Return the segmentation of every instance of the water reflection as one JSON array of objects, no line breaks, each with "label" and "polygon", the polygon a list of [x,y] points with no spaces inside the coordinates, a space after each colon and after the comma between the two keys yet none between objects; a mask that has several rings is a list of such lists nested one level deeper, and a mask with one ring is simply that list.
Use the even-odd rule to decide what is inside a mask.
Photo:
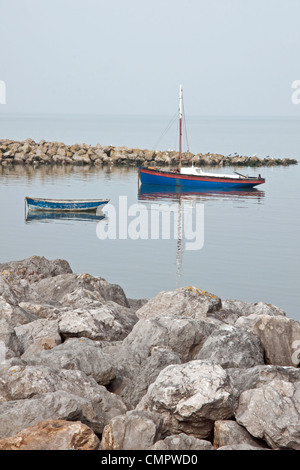
[{"label": "water reflection", "polygon": [[197,190],[193,189],[193,191],[182,187],[174,188],[169,186],[153,185],[141,184],[138,193],[138,199],[141,201],[160,201],[164,200],[181,201],[191,201],[204,202],[205,200],[220,199],[237,199],[242,200],[251,199],[260,203],[265,196],[265,192],[254,188],[249,188],[246,190],[241,189],[239,190],[224,190],[220,191],[212,190]]},{"label": "water reflection", "polygon": [[[250,201],[260,204],[263,200],[265,195],[264,191],[259,190],[255,188],[249,188],[246,190],[224,190],[220,191],[212,190],[207,190],[203,191],[193,189],[192,191],[186,188],[180,187],[176,188],[168,186],[140,184],[138,191],[138,200],[146,204],[162,203],[160,207],[163,209],[163,203],[166,203],[167,206],[174,205],[177,219],[177,239],[175,259],[176,261],[176,285],[179,286],[182,275],[184,248],[186,242],[183,227],[183,220],[188,212],[190,218],[195,219],[195,206],[200,203],[202,206],[205,202],[212,201],[216,202],[233,201],[238,202],[238,207],[248,207]],[[197,226],[196,231],[205,229]]]},{"label": "water reflection", "polygon": [[39,180],[43,182],[47,182],[54,179],[62,182],[68,180],[66,179],[76,177],[82,181],[86,181],[87,179],[96,175],[104,175],[104,179],[108,181],[112,179],[112,176],[116,176],[126,177],[132,173],[132,167],[118,167],[102,166],[80,165],[74,165],[70,164],[66,165],[50,164],[52,165],[41,165],[37,166],[33,165],[12,165],[6,166],[0,165],[0,177],[2,181],[8,180],[10,183],[12,178],[17,179],[21,179],[22,181],[33,182]]},{"label": "water reflection", "polygon": [[39,211],[28,211],[25,215],[25,223],[41,222],[62,221],[78,221],[93,222],[97,222],[105,218],[105,214],[99,215],[97,213],[85,212],[61,212],[57,211],[53,212]]}]

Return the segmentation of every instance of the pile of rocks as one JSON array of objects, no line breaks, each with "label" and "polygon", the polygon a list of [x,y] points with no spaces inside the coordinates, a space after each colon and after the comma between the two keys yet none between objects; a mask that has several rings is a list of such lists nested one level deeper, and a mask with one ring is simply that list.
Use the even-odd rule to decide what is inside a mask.
[{"label": "pile of rocks", "polygon": [[[159,151],[134,148],[96,145],[92,146],[84,143],[80,144],[69,145],[59,142],[46,142],[44,139],[37,143],[33,140],[29,138],[22,142],[7,140],[0,140],[0,164],[4,166],[21,164],[34,165],[56,164],[61,165],[93,165],[97,166],[108,165],[121,165],[142,166],[146,165],[165,166],[171,166],[178,165],[179,153],[174,151]],[[264,158],[260,158],[256,156],[241,156],[236,154],[232,156],[227,156],[212,153],[202,154],[184,153],[182,157],[182,165],[188,165],[192,164],[206,166],[263,166],[286,165],[297,164],[297,160],[290,158],[281,159],[268,157]]]},{"label": "pile of rocks", "polygon": [[161,293],[149,300],[129,300],[120,286],[88,274],[75,274],[65,260],[50,260],[35,256],[24,260],[0,264],[0,449],[186,450],[243,449],[300,449],[300,372],[299,367],[300,324],[275,306],[263,302],[253,303],[223,299],[192,286]]}]

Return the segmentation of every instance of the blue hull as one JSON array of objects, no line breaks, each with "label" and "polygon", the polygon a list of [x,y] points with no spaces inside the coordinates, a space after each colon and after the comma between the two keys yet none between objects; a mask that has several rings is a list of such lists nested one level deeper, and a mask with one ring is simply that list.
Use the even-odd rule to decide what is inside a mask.
[{"label": "blue hull", "polygon": [[243,178],[237,179],[220,177],[196,176],[183,175],[175,172],[171,172],[146,168],[139,168],[140,179],[142,184],[170,186],[175,187],[179,187],[196,188],[206,190],[232,189],[251,188],[265,182],[265,179],[261,178]]},{"label": "blue hull", "polygon": [[78,212],[97,211],[98,208],[108,203],[110,199],[92,200],[58,200],[50,199],[30,198],[26,197],[25,200],[27,203],[29,210],[40,211],[63,211]]}]

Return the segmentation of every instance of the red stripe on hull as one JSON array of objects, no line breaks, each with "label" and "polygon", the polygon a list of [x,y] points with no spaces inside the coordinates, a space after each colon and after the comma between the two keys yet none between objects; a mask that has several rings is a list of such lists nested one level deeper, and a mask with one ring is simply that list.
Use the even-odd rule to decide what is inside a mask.
[{"label": "red stripe on hull", "polygon": [[143,169],[141,167],[140,172],[156,176],[162,176],[168,178],[183,179],[187,180],[200,181],[227,183],[236,183],[240,184],[241,183],[246,185],[255,181],[257,181],[256,185],[257,184],[261,184],[266,181],[263,179],[252,178],[248,179],[231,178],[213,177],[196,176],[173,173],[163,172],[156,171]]}]

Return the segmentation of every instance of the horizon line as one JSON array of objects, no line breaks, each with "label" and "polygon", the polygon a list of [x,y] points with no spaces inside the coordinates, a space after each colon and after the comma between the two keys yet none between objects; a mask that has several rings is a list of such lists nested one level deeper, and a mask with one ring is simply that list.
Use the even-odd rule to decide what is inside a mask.
[{"label": "horizon line", "polygon": [[[147,117],[169,117],[170,114],[152,114],[137,113],[133,114],[127,113],[90,113],[82,112],[84,113],[60,112],[18,112],[10,111],[2,113],[0,112],[0,117],[27,116],[33,117],[36,116],[45,116],[78,117],[141,117],[139,116]],[[194,118],[248,118],[271,119],[285,118],[292,119],[300,119],[300,114],[299,116],[291,115],[264,115],[256,114],[258,115],[230,114],[226,115],[226,114],[215,115],[211,114],[189,114],[185,119]]]}]

